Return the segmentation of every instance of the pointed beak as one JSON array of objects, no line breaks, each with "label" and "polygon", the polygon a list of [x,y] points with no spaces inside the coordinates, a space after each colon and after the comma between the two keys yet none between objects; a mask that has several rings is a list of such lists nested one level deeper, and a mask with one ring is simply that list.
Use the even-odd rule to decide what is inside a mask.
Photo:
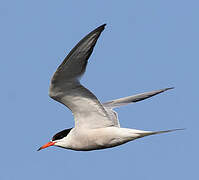
[{"label": "pointed beak", "polygon": [[38,149],[37,151],[39,151],[50,146],[52,146],[56,143],[51,141],[47,143]]}]

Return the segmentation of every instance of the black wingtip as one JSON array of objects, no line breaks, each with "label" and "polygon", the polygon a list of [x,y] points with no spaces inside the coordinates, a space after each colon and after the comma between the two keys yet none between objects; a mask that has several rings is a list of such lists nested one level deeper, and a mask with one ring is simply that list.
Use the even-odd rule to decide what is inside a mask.
[{"label": "black wingtip", "polygon": [[98,30],[103,31],[105,28],[106,24],[107,23],[103,24],[96,28],[95,30],[98,31]]},{"label": "black wingtip", "polygon": [[100,25],[105,28],[105,26],[108,24],[104,23],[103,25]]}]

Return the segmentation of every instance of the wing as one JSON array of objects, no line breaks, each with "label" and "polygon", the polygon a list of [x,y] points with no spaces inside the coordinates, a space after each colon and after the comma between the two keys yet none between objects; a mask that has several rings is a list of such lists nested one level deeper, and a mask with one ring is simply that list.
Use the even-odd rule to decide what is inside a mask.
[{"label": "wing", "polygon": [[114,124],[108,116],[108,114],[105,109],[101,104],[93,93],[80,84],[79,79],[86,69],[87,62],[99,37],[101,33],[105,28],[105,24],[94,30],[82,39],[70,52],[59,67],[52,77],[49,92],[49,96],[55,100],[63,104],[69,108],[72,112],[74,116],[75,122],[75,127],[92,128],[97,128],[110,126],[114,126]]},{"label": "wing", "polygon": [[151,97],[166,91],[172,89],[173,89],[173,87],[171,88],[166,88],[158,90],[147,92],[135,95],[122,98],[118,99],[103,103],[103,105],[104,107],[112,109],[120,106],[126,105],[133,102],[137,102]]},{"label": "wing", "polygon": [[126,105],[133,102],[137,102],[151,97],[168,90],[173,89],[173,87],[171,88],[167,88],[153,91],[149,92],[147,92],[135,95],[122,98],[118,99],[103,103],[103,105],[112,121],[114,122],[115,126],[120,127],[120,125],[118,117],[117,112],[116,113],[113,109],[121,106]]},{"label": "wing", "polygon": [[104,105],[104,109],[105,108],[107,112],[109,117],[114,124],[114,126],[119,127],[120,127],[120,122],[119,121],[117,112],[115,111],[111,108],[109,107],[105,107]]}]

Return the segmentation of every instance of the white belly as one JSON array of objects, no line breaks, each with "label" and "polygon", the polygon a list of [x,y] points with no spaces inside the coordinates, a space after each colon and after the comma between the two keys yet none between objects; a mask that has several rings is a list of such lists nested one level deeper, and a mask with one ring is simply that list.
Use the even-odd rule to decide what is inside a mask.
[{"label": "white belly", "polygon": [[139,136],[136,134],[132,132],[134,132],[133,129],[120,128],[116,127],[108,127],[106,128],[92,129],[88,129],[82,130],[84,129],[79,130],[75,129],[74,130],[71,135],[70,140],[70,146],[69,144],[67,148],[70,149],[82,151],[86,151],[93,150],[108,148],[120,145],[132,140],[136,139]]}]

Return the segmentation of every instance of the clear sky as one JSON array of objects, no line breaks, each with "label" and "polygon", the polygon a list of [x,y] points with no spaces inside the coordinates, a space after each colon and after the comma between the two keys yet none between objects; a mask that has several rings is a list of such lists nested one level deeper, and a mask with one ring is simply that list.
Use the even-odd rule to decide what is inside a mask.
[{"label": "clear sky", "polygon": [[[45,0],[41,1],[37,0],[32,1],[22,0],[15,1],[7,0],[2,0],[0,7],[0,75],[1,89],[0,113],[1,121],[0,132],[1,142],[0,179],[4,180],[77,179],[95,180],[106,179],[148,179],[159,180],[178,179],[185,180],[198,178],[199,147],[198,138],[199,121],[198,117],[199,83],[199,22],[199,1],[195,0],[133,0],[120,1],[110,0],[102,0],[98,1],[88,0],[71,1],[61,0],[57,1]],[[187,128],[187,130],[162,135],[152,136],[137,140],[115,148],[89,152],[77,152],[56,147],[51,147],[39,152],[36,151],[40,146],[49,141],[54,134],[66,128],[72,127],[74,123],[71,112],[66,108],[48,97],[48,90],[50,78],[63,59],[79,40],[92,30],[103,23],[108,23],[99,40],[89,61],[86,73],[82,81],[85,86],[92,90],[101,101],[105,101],[147,91],[173,86],[176,88],[147,100],[118,109],[121,126],[146,130],[160,130],[176,128]]]}]

